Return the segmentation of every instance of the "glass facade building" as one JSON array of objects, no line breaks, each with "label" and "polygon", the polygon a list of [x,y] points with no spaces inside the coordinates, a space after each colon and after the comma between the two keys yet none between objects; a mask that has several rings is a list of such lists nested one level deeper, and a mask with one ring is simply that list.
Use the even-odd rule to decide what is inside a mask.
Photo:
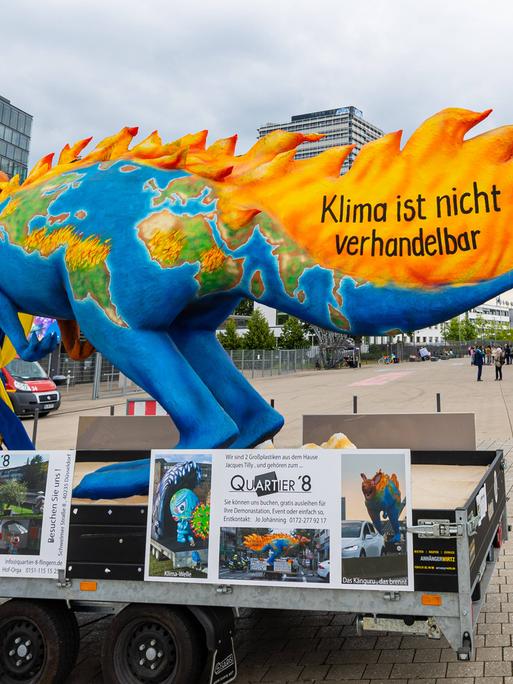
[{"label": "glass facade building", "polygon": [[9,100],[0,95],[0,170],[10,177],[18,174],[22,182],[27,176],[31,129],[33,117],[11,104]]},{"label": "glass facade building", "polygon": [[259,138],[275,130],[283,130],[292,132],[315,133],[320,133],[325,136],[317,142],[304,143],[297,148],[296,160],[314,156],[332,147],[352,144],[356,146],[343,164],[342,173],[346,172],[351,166],[357,154],[364,144],[383,136],[383,131],[374,125],[365,120],[362,111],[353,106],[347,106],[339,108],[292,116],[290,122],[282,123],[270,123],[258,128]]}]

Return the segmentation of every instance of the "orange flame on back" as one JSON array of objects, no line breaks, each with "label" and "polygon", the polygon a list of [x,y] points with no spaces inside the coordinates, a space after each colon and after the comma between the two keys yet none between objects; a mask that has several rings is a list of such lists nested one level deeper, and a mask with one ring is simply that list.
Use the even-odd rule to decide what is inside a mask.
[{"label": "orange flame on back", "polygon": [[[45,156],[34,168],[21,187],[17,178],[0,177],[0,201],[26,188],[67,171],[75,171],[101,161],[130,160],[162,169],[183,169],[210,180],[219,197],[218,208],[220,219],[233,228],[241,227],[260,211],[265,211],[305,250],[320,264],[356,278],[380,284],[392,283],[404,286],[432,286],[469,283],[494,277],[512,269],[513,261],[509,252],[509,232],[513,217],[509,199],[513,193],[513,126],[503,127],[467,140],[465,134],[488,115],[490,110],[478,113],[462,109],[446,109],[432,117],[417,129],[401,151],[400,146],[401,132],[391,133],[363,147],[350,172],[340,177],[340,169],[352,146],[333,148],[315,157],[299,161],[294,159],[297,147],[304,142],[318,140],[322,135],[276,131],[261,139],[244,155],[234,156],[236,136],[220,140],[206,148],[206,131],[188,135],[170,143],[163,143],[156,131],[130,149],[130,143],[137,132],[136,128],[125,127],[119,133],[100,142],[94,150],[82,158],[78,156],[90,139],[85,139],[63,149],[57,165],[52,167],[52,155]],[[335,235],[370,239],[373,230],[384,240],[396,238],[413,238],[422,226],[428,233],[445,226],[457,237],[470,229],[479,230],[476,249],[449,255],[403,255],[337,254]],[[489,192],[494,184],[500,189],[501,211],[438,216],[436,197],[456,192],[458,196],[471,190],[475,181],[480,191]],[[350,199],[352,204],[386,204],[388,212],[386,221],[365,220],[321,221],[323,197],[335,196]],[[395,212],[397,196],[403,200],[423,197],[423,211],[426,219],[398,220]]]}]

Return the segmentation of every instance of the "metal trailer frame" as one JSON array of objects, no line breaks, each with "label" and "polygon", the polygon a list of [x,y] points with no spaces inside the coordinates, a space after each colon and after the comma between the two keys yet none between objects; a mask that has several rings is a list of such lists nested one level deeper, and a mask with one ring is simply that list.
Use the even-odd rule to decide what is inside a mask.
[{"label": "metal trailer frame", "polygon": [[[382,631],[419,635],[437,639],[444,635],[460,660],[471,660],[474,648],[474,631],[494,569],[501,543],[508,535],[503,454],[501,450],[485,452],[411,452],[417,463],[425,462],[426,454],[442,463],[479,463],[487,466],[485,473],[466,502],[456,509],[413,509],[413,525],[407,529],[412,534],[414,551],[429,556],[438,552],[428,550],[438,547],[454,550],[456,558],[456,572],[448,577],[435,566],[426,573],[419,564],[417,590],[399,591],[393,587],[372,589],[290,586],[271,586],[247,584],[164,582],[142,581],[144,566],[139,556],[129,565],[133,579],[108,579],[112,570],[98,558],[88,576],[85,567],[70,560],[66,570],[61,570],[57,579],[24,578],[13,576],[0,579],[0,598],[25,599],[28,606],[37,601],[47,601],[50,612],[55,611],[56,601],[76,611],[98,611],[115,613],[129,606],[135,606],[144,617],[144,607],[168,606],[178,615],[186,610],[202,632],[206,651],[206,658],[200,680],[203,684],[227,684],[236,678],[236,655],[233,644],[234,614],[240,608],[293,609],[311,611],[322,610],[357,614],[357,631]],[[489,492],[487,517],[483,517],[478,500],[483,488]]]},{"label": "metal trailer frame", "polygon": [[[81,580],[66,578],[63,571],[58,580],[9,577],[0,581],[0,593],[3,598],[20,598],[64,600],[75,610],[115,610],[129,603],[178,605],[194,607],[291,609],[337,611],[369,616],[358,620],[359,627],[365,630],[387,630],[438,638],[443,634],[456,652],[460,660],[469,660],[473,651],[473,634],[494,568],[497,554],[492,544],[475,581],[470,586],[470,564],[460,560],[469,558],[469,529],[466,509],[456,509],[456,524],[461,532],[457,535],[458,569],[458,592],[436,592],[441,599],[441,605],[425,605],[422,600],[431,593],[423,591],[392,591],[315,588],[304,589],[298,602],[298,587],[252,586],[244,585],[169,583],[116,580],[97,580],[95,592],[81,590]],[[505,511],[502,518],[503,539],[508,537]],[[472,595],[480,582],[480,599],[472,601]],[[92,580],[85,580],[89,587]],[[412,533],[420,533],[412,527]]]}]

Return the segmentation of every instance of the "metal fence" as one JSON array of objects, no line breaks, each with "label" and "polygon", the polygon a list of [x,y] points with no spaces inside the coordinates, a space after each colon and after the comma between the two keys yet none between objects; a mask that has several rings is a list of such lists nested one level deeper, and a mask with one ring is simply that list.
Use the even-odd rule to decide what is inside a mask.
[{"label": "metal fence", "polygon": [[309,370],[315,368],[318,361],[318,351],[314,348],[286,350],[282,349],[266,350],[248,350],[242,349],[232,350],[228,352],[235,366],[241,371],[252,378],[285,374]]},{"label": "metal fence", "polygon": [[[131,394],[142,390],[109,361],[97,352],[84,361],[75,361],[69,358],[66,353],[61,352],[54,356],[49,356],[39,362],[52,378],[59,377],[62,391],[77,399],[88,398],[98,399]],[[318,352],[317,348],[290,350],[233,350],[227,352],[235,366],[250,378],[278,375],[309,370],[318,366]]]},{"label": "metal fence", "polygon": [[372,362],[379,361],[382,357],[394,355],[401,361],[420,360],[419,351],[422,348],[426,348],[430,353],[433,358],[439,359],[460,358],[468,355],[468,348],[471,343],[463,342],[449,342],[442,344],[419,343],[415,344],[398,341],[390,343],[362,345],[361,356],[362,362]]}]

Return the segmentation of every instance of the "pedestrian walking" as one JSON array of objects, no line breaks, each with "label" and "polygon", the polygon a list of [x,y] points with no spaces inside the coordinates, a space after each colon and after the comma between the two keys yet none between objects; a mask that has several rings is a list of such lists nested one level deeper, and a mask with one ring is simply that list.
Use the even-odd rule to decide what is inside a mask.
[{"label": "pedestrian walking", "polygon": [[486,361],[486,365],[491,365],[492,361],[492,355],[493,351],[489,344],[487,345],[485,349]]},{"label": "pedestrian walking", "polygon": [[499,345],[495,349],[494,359],[495,371],[495,380],[502,381],[502,367],[504,364],[504,353]]},{"label": "pedestrian walking", "polygon": [[477,381],[482,381],[481,374],[482,376],[482,369],[484,360],[484,356],[483,351],[479,344],[474,351],[473,360],[474,365],[477,366]]},{"label": "pedestrian walking", "polygon": [[510,365],[511,361],[511,348],[509,343],[506,343],[504,351],[505,353],[505,357],[506,365]]}]

